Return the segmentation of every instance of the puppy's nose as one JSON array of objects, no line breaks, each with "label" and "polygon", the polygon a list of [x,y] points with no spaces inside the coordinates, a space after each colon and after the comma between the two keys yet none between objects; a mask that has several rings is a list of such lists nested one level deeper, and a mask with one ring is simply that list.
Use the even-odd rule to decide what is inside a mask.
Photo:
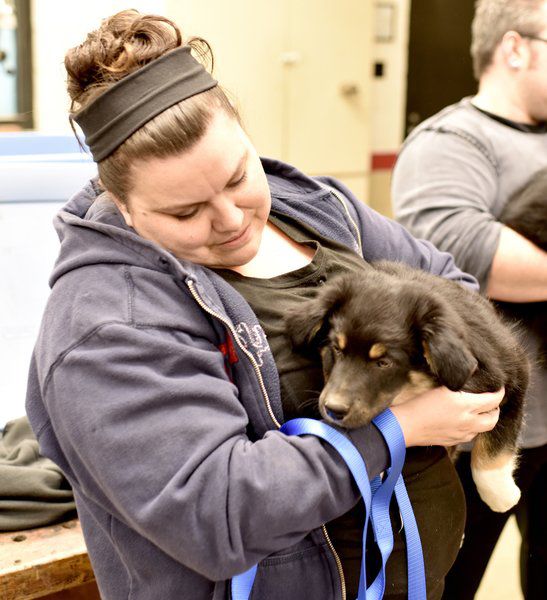
[{"label": "puppy's nose", "polygon": [[324,407],[329,417],[330,417],[334,420],[342,420],[346,416],[349,411],[349,405],[342,400],[337,398],[329,398],[325,403]]}]

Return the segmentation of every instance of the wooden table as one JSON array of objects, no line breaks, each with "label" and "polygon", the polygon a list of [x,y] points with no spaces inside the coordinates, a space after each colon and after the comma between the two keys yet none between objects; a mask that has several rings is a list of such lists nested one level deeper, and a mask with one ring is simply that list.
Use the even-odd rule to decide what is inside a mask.
[{"label": "wooden table", "polygon": [[88,557],[79,521],[75,519],[63,523],[47,527],[17,532],[0,533],[0,599],[5,600],[31,600],[94,581],[94,576]]}]

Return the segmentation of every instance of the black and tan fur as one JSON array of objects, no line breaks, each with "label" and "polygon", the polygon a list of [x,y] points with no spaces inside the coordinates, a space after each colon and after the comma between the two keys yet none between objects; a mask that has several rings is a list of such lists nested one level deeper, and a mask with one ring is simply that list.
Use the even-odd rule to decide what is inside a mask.
[{"label": "black and tan fur", "polygon": [[496,511],[506,511],[517,502],[520,494],[512,478],[517,453],[516,444],[522,420],[523,398],[528,384],[529,368],[526,356],[512,330],[502,322],[488,301],[457,283],[397,263],[379,262],[363,270],[362,274],[335,278],[320,289],[316,297],[301,304],[286,320],[296,349],[321,352],[325,384],[319,399],[319,409],[324,418],[344,427],[353,428],[369,422],[387,407],[410,398],[427,389],[442,385],[450,389],[474,392],[494,391],[506,386],[498,425],[490,432],[479,435],[472,456],[474,478],[482,498]]},{"label": "black and tan fur", "polygon": [[[510,199],[499,217],[500,221],[526,238],[547,253],[547,169],[542,169],[529,182]],[[497,306],[507,318],[525,323],[541,338],[541,344],[538,354],[538,362],[542,363],[544,367],[547,366],[547,302],[521,303],[496,302]]]},{"label": "black and tan fur", "polygon": [[522,235],[545,251],[547,251],[547,169],[543,169],[534,175],[530,181],[509,200],[500,216],[499,220]]}]

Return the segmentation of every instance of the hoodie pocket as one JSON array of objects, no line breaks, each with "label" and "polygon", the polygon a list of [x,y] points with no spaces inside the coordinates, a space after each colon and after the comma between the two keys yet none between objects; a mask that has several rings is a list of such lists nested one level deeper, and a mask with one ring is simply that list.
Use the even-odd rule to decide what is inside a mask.
[{"label": "hoodie pocket", "polygon": [[326,543],[317,545],[311,539],[307,538],[298,544],[289,548],[271,555],[259,563],[258,569],[251,596],[251,600],[302,600],[308,598],[315,600],[338,600],[340,596],[340,584],[337,570],[329,548]]}]

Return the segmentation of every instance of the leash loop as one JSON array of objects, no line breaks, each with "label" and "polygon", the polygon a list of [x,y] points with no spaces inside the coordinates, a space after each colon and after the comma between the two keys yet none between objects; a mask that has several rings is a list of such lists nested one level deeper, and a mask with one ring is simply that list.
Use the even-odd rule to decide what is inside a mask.
[{"label": "leash loop", "polygon": [[[287,435],[313,435],[324,440],[336,449],[348,466],[361,493],[365,507],[365,516],[363,534],[363,551],[358,596],[357,600],[382,600],[385,590],[385,569],[387,561],[393,549],[393,535],[389,512],[390,501],[394,493],[402,516],[407,548],[408,600],[426,600],[425,570],[419,532],[401,473],[406,453],[406,448],[403,434],[393,413],[388,409],[376,417],[373,421],[386,440],[391,456],[391,466],[387,469],[383,481],[379,476],[369,483],[365,461],[351,441],[340,432],[321,421],[304,418],[290,420],[281,427],[281,431]],[[365,551],[369,520],[382,560],[382,565],[376,578],[367,589]],[[232,600],[249,600],[256,575],[258,566],[254,565],[247,571],[232,578],[231,587]]]}]

